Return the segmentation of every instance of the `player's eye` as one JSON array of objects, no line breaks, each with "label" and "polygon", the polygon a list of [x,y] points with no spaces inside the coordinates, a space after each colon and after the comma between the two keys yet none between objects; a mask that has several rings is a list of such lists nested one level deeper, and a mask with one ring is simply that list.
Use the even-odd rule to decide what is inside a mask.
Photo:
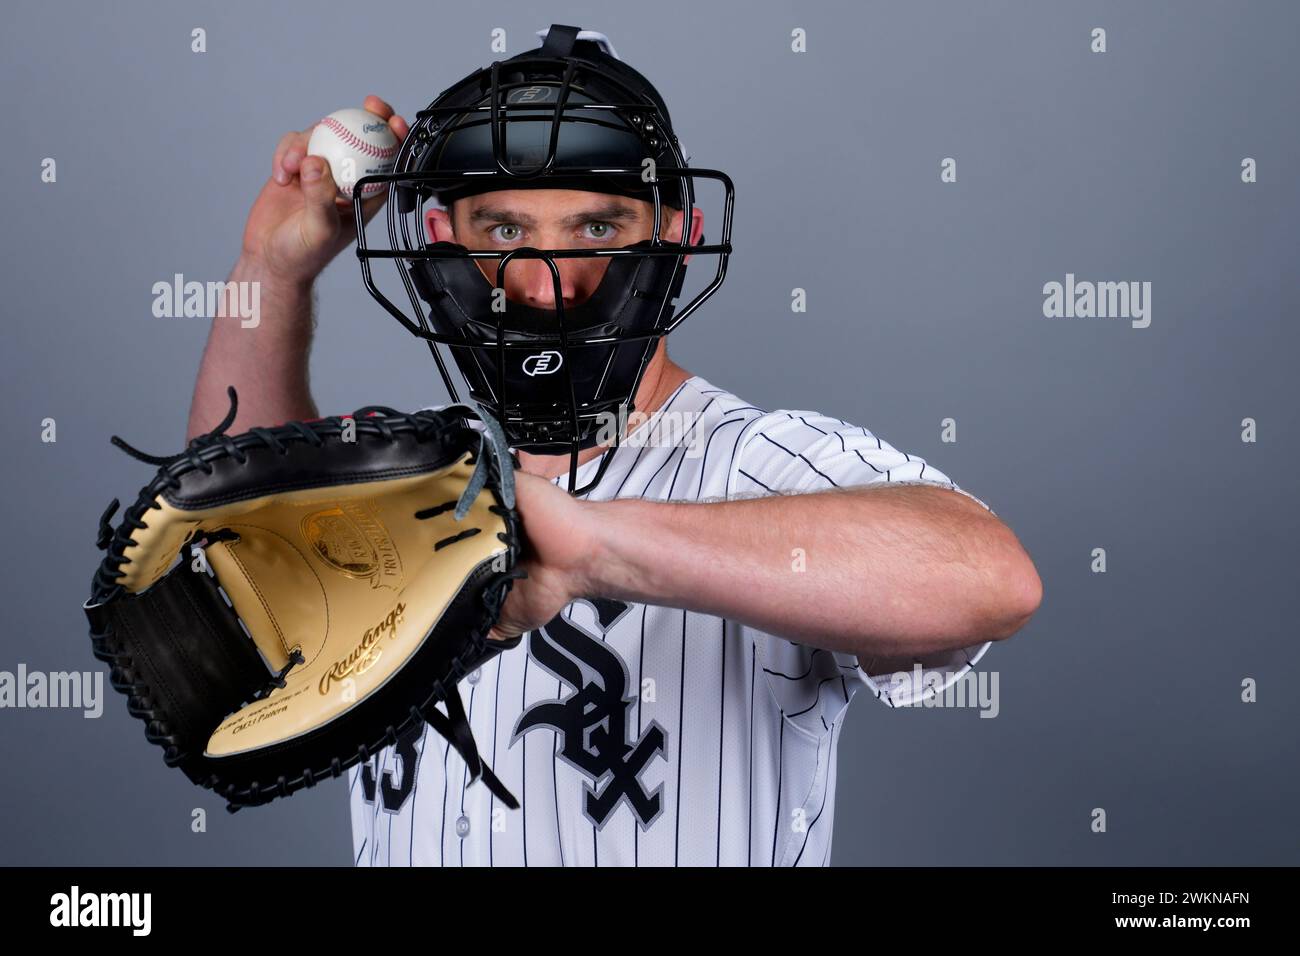
[{"label": "player's eye", "polygon": [[585,224],[584,229],[584,238],[595,240],[604,240],[610,238],[616,230],[616,227],[611,223],[599,221],[592,221]]},{"label": "player's eye", "polygon": [[518,241],[522,234],[522,230],[518,225],[507,223],[503,223],[490,230],[489,234],[495,241],[509,243]]}]

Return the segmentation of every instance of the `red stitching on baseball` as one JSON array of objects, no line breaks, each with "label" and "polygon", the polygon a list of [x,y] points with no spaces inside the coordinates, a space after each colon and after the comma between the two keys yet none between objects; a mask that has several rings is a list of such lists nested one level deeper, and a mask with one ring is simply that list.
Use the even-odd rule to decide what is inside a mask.
[{"label": "red stitching on baseball", "polygon": [[349,130],[341,123],[332,117],[328,116],[321,120],[321,124],[334,133],[349,146],[370,157],[380,159],[387,159],[395,155],[398,149],[397,144],[387,147],[378,147],[365,142]]}]

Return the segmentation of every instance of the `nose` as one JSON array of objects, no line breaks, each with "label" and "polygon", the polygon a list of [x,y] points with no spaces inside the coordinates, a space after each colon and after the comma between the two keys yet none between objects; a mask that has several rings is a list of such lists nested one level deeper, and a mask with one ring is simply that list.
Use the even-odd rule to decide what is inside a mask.
[{"label": "nose", "polygon": [[[534,308],[552,310],[556,309],[554,276],[546,261],[539,259],[526,259],[520,258],[511,261],[505,268],[505,285],[507,297],[516,301],[521,301]],[[570,260],[553,260],[560,275],[560,294],[565,305],[574,305],[578,299]]]}]

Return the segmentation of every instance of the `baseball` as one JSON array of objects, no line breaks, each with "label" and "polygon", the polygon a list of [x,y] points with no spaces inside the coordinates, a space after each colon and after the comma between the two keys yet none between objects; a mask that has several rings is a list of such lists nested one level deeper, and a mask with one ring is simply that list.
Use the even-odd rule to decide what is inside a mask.
[{"label": "baseball", "polygon": [[[341,198],[352,201],[355,181],[365,176],[390,172],[399,147],[397,137],[383,118],[364,109],[348,108],[333,112],[319,122],[310,137],[307,154],[324,158],[329,165]],[[371,197],[385,189],[385,184],[375,183],[362,188],[362,196]]]}]

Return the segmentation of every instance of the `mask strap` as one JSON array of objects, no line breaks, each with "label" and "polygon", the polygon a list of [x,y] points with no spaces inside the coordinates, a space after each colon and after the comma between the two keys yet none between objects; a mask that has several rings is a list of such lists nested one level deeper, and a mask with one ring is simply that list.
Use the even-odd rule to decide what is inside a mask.
[{"label": "mask strap", "polygon": [[579,27],[555,24],[550,27],[540,50],[540,55],[545,57],[566,58],[572,54],[573,48],[580,32]]}]

